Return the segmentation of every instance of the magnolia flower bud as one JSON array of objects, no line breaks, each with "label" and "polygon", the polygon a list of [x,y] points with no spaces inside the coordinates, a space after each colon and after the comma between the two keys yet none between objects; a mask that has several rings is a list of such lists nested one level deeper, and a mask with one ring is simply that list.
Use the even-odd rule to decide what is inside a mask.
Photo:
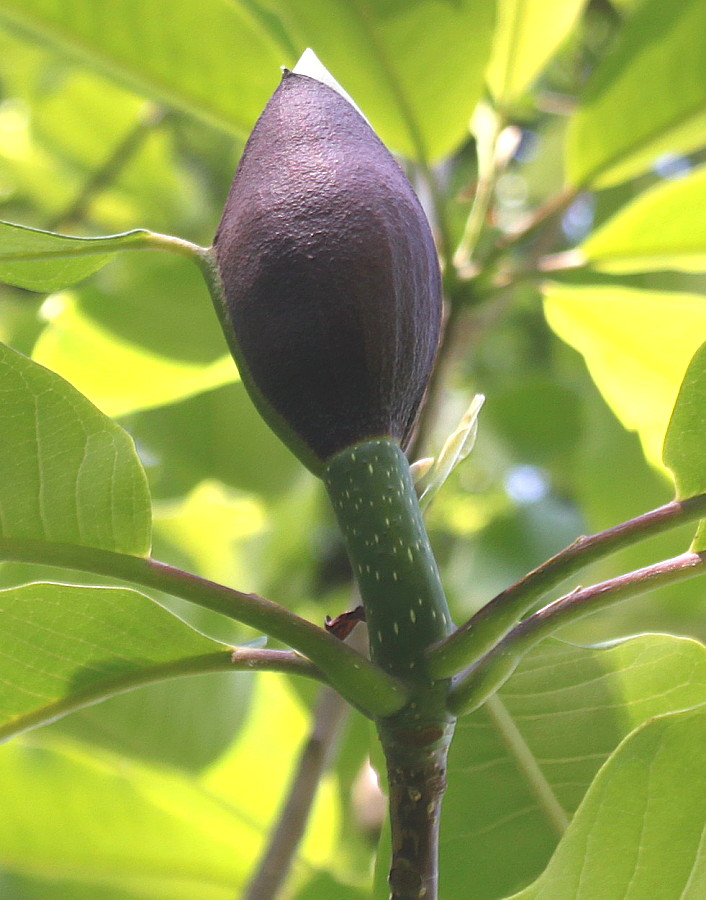
[{"label": "magnolia flower bud", "polygon": [[356,108],[334,89],[311,77],[287,71],[252,131],[236,173],[213,245],[224,288],[223,324],[243,380],[265,420],[315,473],[339,450],[373,437],[389,436],[404,444],[410,436],[433,364],[439,336],[441,309],[439,267],[430,229],[417,198],[401,169]]}]

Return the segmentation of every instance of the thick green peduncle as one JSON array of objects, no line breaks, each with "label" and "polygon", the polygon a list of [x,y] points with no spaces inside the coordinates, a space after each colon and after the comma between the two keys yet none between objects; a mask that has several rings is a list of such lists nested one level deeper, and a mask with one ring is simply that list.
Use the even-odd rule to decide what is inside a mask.
[{"label": "thick green peduncle", "polygon": [[375,720],[387,763],[392,849],[389,883],[391,900],[436,900],[438,893],[438,834],[441,803],[446,783],[446,757],[454,726],[454,716],[447,711],[449,679],[434,680],[428,671],[426,652],[430,645],[449,634],[451,622],[436,563],[429,544],[406,459],[398,444],[389,438],[376,438],[348,448],[331,459],[322,475],[342,531],[359,586],[367,620],[372,659],[386,671],[406,681],[412,699],[396,714]]},{"label": "thick green peduncle", "polygon": [[327,465],[323,478],[339,522],[359,586],[367,620],[372,658],[389,672],[407,678],[426,680],[425,651],[435,641],[443,639],[451,629],[451,622],[436,563],[431,550],[409,471],[409,464],[398,444],[390,438],[378,438],[350,447],[334,456]]}]

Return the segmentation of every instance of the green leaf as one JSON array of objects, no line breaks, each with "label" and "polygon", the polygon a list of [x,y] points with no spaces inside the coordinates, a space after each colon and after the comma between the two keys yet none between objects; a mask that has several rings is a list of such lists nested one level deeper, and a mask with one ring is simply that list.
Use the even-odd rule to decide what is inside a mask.
[{"label": "green leaf", "polygon": [[267,521],[267,509],[258,497],[227,490],[220,481],[202,481],[180,502],[169,501],[156,506],[154,519],[155,535],[170,545],[179,547],[181,552],[189,559],[192,568],[203,576],[224,584],[252,583],[259,576],[263,563],[252,560],[255,538],[265,532]]},{"label": "green leaf", "polygon": [[664,461],[674,474],[677,486],[678,496],[684,498],[706,491],[706,469],[704,462],[706,435],[706,342],[699,347],[692,359],[684,377],[670,420],[664,444]]},{"label": "green leaf", "polygon": [[78,544],[136,555],[146,555],[150,545],[150,504],[146,478],[129,435],[102,414],[64,380],[4,345],[0,345],[0,456],[3,462],[0,478],[0,536]]},{"label": "green leaf", "polygon": [[[111,150],[120,143],[139,118],[144,101],[94,73],[62,65],[46,47],[28,43],[13,32],[0,27],[0,71],[6,103],[0,121],[3,134],[0,144],[0,164],[13,200],[33,210],[32,217],[36,222],[54,222],[74,201],[92,172],[104,165]],[[147,221],[145,216],[138,218],[133,215],[126,226],[108,226],[108,231],[121,231],[133,227],[136,221]]]},{"label": "green leaf", "polygon": [[[191,364],[205,366],[223,357],[227,352],[226,343],[200,270],[191,260],[164,253],[142,253],[122,256],[106,271],[74,291],[78,313],[99,328],[113,334],[120,342],[130,344],[153,355],[168,357]],[[42,317],[52,325],[62,317],[62,305],[51,298],[42,311]]]},{"label": "green leaf", "polygon": [[[84,312],[71,294],[51,298],[51,324],[41,335],[33,350],[33,358],[62,376],[100,408],[102,412],[112,417],[168,404],[231,382],[239,375],[230,355],[222,355],[212,360],[201,362],[170,356],[133,343],[109,330]],[[168,302],[172,297],[156,294],[153,299],[159,307],[168,306],[159,302],[161,296]],[[188,332],[181,330],[181,336],[188,352]],[[207,299],[203,297],[205,310],[215,319]],[[178,318],[176,310],[170,321]]]},{"label": "green leaf", "polygon": [[109,236],[93,238],[70,237],[6,222],[0,222],[0,280],[26,289],[43,292],[61,289],[84,279],[104,266],[118,251],[149,246],[150,232],[142,229]]},{"label": "green leaf", "polygon": [[444,4],[434,0],[378,0],[372,3],[367,0],[276,0],[276,6],[295,40],[299,53],[309,46],[365,113],[384,142],[396,151],[416,161],[435,161],[452,152],[468,134],[468,123],[483,87],[483,73],[492,40],[494,3],[465,0]]},{"label": "green leaf", "polygon": [[137,592],[120,588],[97,588],[58,584],[31,584],[0,592],[0,630],[3,635],[3,651],[0,657],[0,738],[4,738],[136,685],[193,671],[202,671],[208,665],[222,669],[229,667],[230,654],[228,648],[196,632],[175,616]]},{"label": "green leaf", "polygon": [[643,193],[590,235],[580,247],[592,267],[603,271],[623,272],[675,269],[690,272],[706,271],[706,225],[703,214],[706,203],[706,165],[680,179],[659,184]]},{"label": "green leaf", "polygon": [[250,673],[227,671],[198,677],[176,678],[155,682],[115,696],[66,716],[51,726],[52,730],[117,753],[158,764],[164,764],[192,772],[199,772],[218,758],[232,742],[246,715],[253,681]]},{"label": "green leaf", "polygon": [[499,0],[497,18],[492,52],[486,75],[489,87],[499,108],[504,108],[521,97],[572,30],[585,4],[585,0],[568,0],[559,4],[551,0],[540,0],[529,3],[524,0]]},{"label": "green leaf", "polygon": [[[298,696],[290,679],[270,673],[264,673],[257,678],[248,720],[230,750],[201,775],[200,782],[209,795],[219,797],[224,804],[247,811],[249,821],[267,835],[275,825],[283,797],[290,786],[297,758],[296,749],[309,740],[311,732],[311,711]],[[325,777],[320,785],[304,839],[300,847],[300,856],[315,867],[330,862],[337,866],[336,852],[338,847],[339,803],[333,780]]]},{"label": "green leaf", "polygon": [[[249,493],[257,493],[270,498],[285,494],[306,476],[299,462],[275,436],[256,411],[243,386],[239,382],[158,409],[131,417],[130,429],[138,444],[160,463],[152,469],[151,485],[154,494],[173,498],[183,494],[204,479],[215,479]],[[314,511],[305,511],[300,502],[298,513],[285,529],[289,539],[297,540],[298,529],[294,525],[295,519],[301,526]],[[277,565],[285,564],[287,572],[292,573],[280,552],[266,554],[266,558],[249,559],[261,573],[266,562]],[[272,527],[279,531],[284,515],[280,512],[273,516]],[[301,536],[310,530],[304,526]]]},{"label": "green leaf", "polygon": [[342,883],[335,878],[329,873],[320,873],[310,881],[295,895],[294,900],[330,900],[334,898],[338,900],[370,900],[370,894],[369,890]]},{"label": "green leaf", "polygon": [[205,0],[197,5],[160,0],[103,0],[98,6],[91,0],[68,0],[59,4],[45,0],[6,0],[0,9],[0,18],[76,58],[109,74],[136,90],[187,111],[221,127],[242,132],[248,132],[278,81],[278,66],[287,61],[287,54],[247,11],[247,4],[231,0]]},{"label": "green leaf", "polygon": [[551,283],[544,286],[544,310],[549,325],[565,341],[581,353],[597,386],[612,409],[626,428],[637,431],[648,459],[660,467],[663,439],[673,406],[688,363],[706,334],[706,307],[702,296],[683,292],[649,291],[619,285]]},{"label": "green leaf", "polygon": [[13,31],[4,32],[0,24],[0,73],[6,102],[0,115],[0,162],[6,194],[11,196],[12,208],[30,209],[33,222],[50,223],[52,231],[61,221],[75,222],[76,200],[79,212],[90,219],[97,234],[125,231],[142,221],[161,231],[182,228],[185,206],[193,202],[196,190],[202,205],[203,186],[197,188],[194,170],[176,166],[172,129],[156,107],[100,74],[62,61],[46,45],[29,44]]},{"label": "green leaf", "polygon": [[0,888],[2,892],[3,900],[46,900],[50,897],[54,900],[232,900],[233,893],[226,888],[209,885],[182,884],[171,882],[165,885],[156,883],[153,878],[137,879],[125,873],[129,884],[121,883],[109,885],[80,880],[80,875],[76,875],[74,879],[61,879],[60,884],[48,874],[28,876],[10,874],[0,875]]},{"label": "green leaf", "polygon": [[706,816],[706,711],[702,708],[657,718],[647,723],[625,740],[600,771],[544,873],[533,885],[515,896],[514,900],[552,900],[573,897],[589,900],[699,900],[706,892],[706,855],[703,839]]},{"label": "green leaf", "polygon": [[[197,777],[156,768],[38,731],[0,747],[0,791],[3,797],[3,815],[0,819],[0,867],[23,879],[42,877],[45,891],[29,897],[86,900],[93,895],[79,892],[77,882],[101,887],[107,900],[227,900],[231,900],[241,889],[262,848],[268,825],[277,815],[282,793],[291,779],[295,750],[306,740],[310,726],[309,712],[284,678],[267,674],[256,678],[254,700],[245,726],[221,760]],[[322,782],[304,843],[296,856],[311,876],[316,868],[335,865],[338,833],[338,802],[331,778]]]},{"label": "green leaf", "polygon": [[706,132],[706,80],[694,75],[706,70],[706,5],[700,0],[645,0],[628,20],[613,51],[604,57],[588,84],[578,110],[570,122],[567,147],[567,176],[571,185],[601,187],[628,179],[643,172],[659,154],[667,152],[686,153],[704,145]]},{"label": "green leaf", "polygon": [[226,805],[190,778],[160,770],[66,742],[50,742],[46,747],[33,741],[16,740],[0,748],[0,788],[3,798],[3,815],[0,821],[0,866],[18,874],[41,874],[52,878],[53,888],[44,896],[57,896],[56,884],[79,877],[86,883],[124,888],[127,898],[133,892],[162,900],[229,900],[245,879],[249,862],[256,854],[261,843],[260,831],[237,805]]},{"label": "green leaf", "polygon": [[[672,472],[675,478],[678,498],[684,498],[706,492],[706,467],[704,463],[706,456],[706,344],[704,342],[691,360],[680,389],[671,417],[665,438],[663,454],[664,463]],[[692,548],[697,551],[706,549],[706,527],[702,521],[699,527]]]},{"label": "green leaf", "polygon": [[[555,640],[546,641],[525,659],[495,700],[473,714],[459,720],[449,759],[449,787],[444,803],[441,837],[442,900],[473,896],[474,900],[490,900],[518,889],[542,872],[561,834],[603,762],[627,734],[652,716],[706,702],[706,650],[699,642],[662,635],[644,635],[610,645],[582,648]],[[552,899],[575,897],[580,895],[558,892]]]}]

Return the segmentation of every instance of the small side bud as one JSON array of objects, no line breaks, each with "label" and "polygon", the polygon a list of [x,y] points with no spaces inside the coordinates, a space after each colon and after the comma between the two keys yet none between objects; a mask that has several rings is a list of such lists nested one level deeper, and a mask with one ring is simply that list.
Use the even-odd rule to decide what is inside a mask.
[{"label": "small side bud", "polygon": [[452,472],[471,452],[475,444],[478,428],[478,418],[486,397],[481,394],[475,394],[470,404],[453,433],[447,438],[437,459],[428,475],[428,479],[424,483],[420,498],[420,504],[422,508],[426,508]]},{"label": "small side bud", "polygon": [[431,470],[436,460],[432,457],[426,457],[415,461],[410,466],[410,471],[414,485],[418,489],[423,482],[426,476]]}]

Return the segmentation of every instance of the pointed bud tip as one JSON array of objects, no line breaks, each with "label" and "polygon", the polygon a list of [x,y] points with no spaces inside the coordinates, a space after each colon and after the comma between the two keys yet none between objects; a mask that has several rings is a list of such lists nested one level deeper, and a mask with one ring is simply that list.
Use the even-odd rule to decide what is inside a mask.
[{"label": "pointed bud tip", "polygon": [[360,108],[319,59],[316,54],[311,48],[306,48],[292,70],[292,74],[305,76],[316,80],[334,90],[350,104],[367,122],[367,118]]}]

